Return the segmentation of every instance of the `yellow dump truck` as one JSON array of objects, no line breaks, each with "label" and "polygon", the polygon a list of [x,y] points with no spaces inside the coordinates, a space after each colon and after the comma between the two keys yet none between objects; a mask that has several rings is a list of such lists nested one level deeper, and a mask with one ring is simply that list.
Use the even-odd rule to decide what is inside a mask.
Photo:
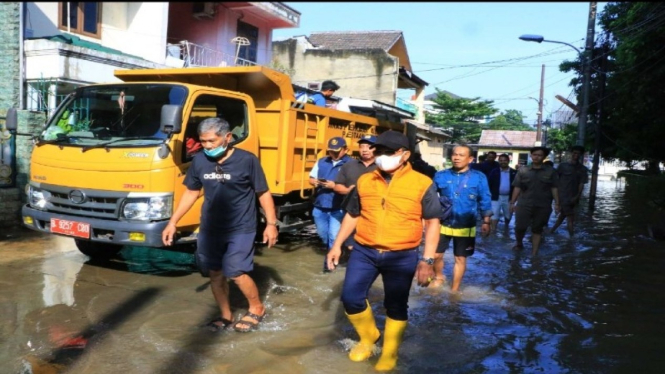
[{"label": "yellow dump truck", "polygon": [[[352,152],[358,153],[357,140],[364,134],[376,134],[391,129],[410,134],[409,126],[399,121],[392,121],[296,102],[293,87],[288,76],[265,66],[208,68],[121,70],[115,72],[121,83],[97,84],[78,88],[63,101],[49,119],[33,150],[29,183],[26,187],[28,202],[22,209],[23,224],[34,230],[73,237],[80,251],[91,256],[106,255],[119,251],[123,245],[162,247],[161,234],[185,189],[182,183],[193,156],[200,148],[197,138],[197,123],[208,117],[222,117],[230,123],[235,146],[257,155],[265,172],[270,190],[275,200],[280,232],[293,232],[311,223],[311,197],[313,190],[308,183],[308,176],[317,159],[324,156],[327,139],[336,136],[344,136]],[[177,243],[192,242],[199,224],[201,199],[179,222]]]}]

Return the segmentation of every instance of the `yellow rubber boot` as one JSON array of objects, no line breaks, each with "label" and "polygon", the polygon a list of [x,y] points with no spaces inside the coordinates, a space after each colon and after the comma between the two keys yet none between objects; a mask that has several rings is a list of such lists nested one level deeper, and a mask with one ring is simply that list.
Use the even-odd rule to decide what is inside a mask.
[{"label": "yellow rubber boot", "polygon": [[386,322],[384,334],[384,339],[382,353],[375,367],[375,370],[380,371],[389,371],[394,369],[397,363],[398,353],[398,349],[402,341],[403,335],[407,325],[407,321],[402,321],[394,320],[390,318],[386,318]]},{"label": "yellow rubber boot", "polygon": [[376,326],[375,320],[369,302],[367,302],[367,307],[363,312],[351,315],[347,314],[348,319],[352,324],[360,338],[359,342],[352,348],[349,354],[350,360],[357,362],[367,360],[372,355],[376,341],[380,338],[380,332]]}]

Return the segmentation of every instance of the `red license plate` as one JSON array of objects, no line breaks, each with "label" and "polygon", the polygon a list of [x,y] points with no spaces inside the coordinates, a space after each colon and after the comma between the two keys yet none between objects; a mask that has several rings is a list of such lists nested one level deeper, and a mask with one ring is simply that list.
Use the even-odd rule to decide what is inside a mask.
[{"label": "red license plate", "polygon": [[90,239],[90,224],[66,220],[61,219],[51,218],[50,229],[51,232],[61,234],[83,238]]}]

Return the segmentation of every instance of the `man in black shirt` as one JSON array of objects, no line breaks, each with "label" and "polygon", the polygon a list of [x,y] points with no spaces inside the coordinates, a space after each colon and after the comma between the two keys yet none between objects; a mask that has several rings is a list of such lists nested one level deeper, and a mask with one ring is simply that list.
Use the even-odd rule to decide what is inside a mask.
[{"label": "man in black shirt", "polygon": [[[233,138],[227,121],[219,118],[209,118],[199,123],[198,132],[203,151],[196,154],[184,180],[186,189],[162,236],[165,245],[172,245],[178,220],[184,216],[198,199],[201,188],[204,192],[204,201],[201,211],[200,229],[197,239],[197,256],[200,264],[209,270],[212,291],[220,309],[221,317],[210,322],[208,326],[217,331],[233,325],[235,331],[246,332],[256,329],[265,316],[265,307],[261,301],[256,284],[248,274],[253,270],[254,241],[257,227],[257,210],[256,197],[265,212],[267,222],[262,241],[272,247],[277,241],[277,223],[274,204],[263,170],[257,157],[246,151],[229,147]],[[247,299],[249,306],[247,313],[233,324],[229,300],[229,289],[227,278],[232,279]]]},{"label": "man in black shirt", "polygon": [[[343,195],[347,195],[354,189],[358,179],[361,175],[376,170],[377,166],[374,162],[375,158],[373,148],[377,138],[373,135],[365,135],[358,141],[359,147],[360,158],[348,162],[341,167],[335,179],[335,183],[334,192]],[[350,235],[344,244],[348,251],[352,250],[354,244],[353,235]]]}]

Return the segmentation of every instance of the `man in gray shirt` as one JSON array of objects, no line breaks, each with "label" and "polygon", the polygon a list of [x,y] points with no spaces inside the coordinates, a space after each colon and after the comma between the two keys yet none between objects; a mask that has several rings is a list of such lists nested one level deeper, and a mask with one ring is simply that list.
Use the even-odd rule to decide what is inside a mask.
[{"label": "man in gray shirt", "polygon": [[551,232],[555,232],[558,227],[562,224],[565,218],[567,221],[567,228],[571,239],[574,233],[574,222],[575,208],[578,204],[585,184],[588,183],[588,169],[579,161],[586,151],[583,146],[575,145],[571,150],[571,159],[567,162],[561,163],[557,169],[559,184],[558,188],[561,206],[561,211],[554,226],[552,228]]},{"label": "man in gray shirt", "polygon": [[512,249],[517,250],[523,249],[523,241],[527,228],[531,225],[532,237],[532,251],[533,255],[537,254],[542,236],[542,232],[550,217],[552,210],[552,200],[555,199],[555,210],[558,214],[560,209],[558,191],[558,176],[555,169],[547,165],[543,165],[543,161],[550,151],[544,147],[532,147],[530,151],[533,164],[520,168],[513,182],[514,189],[510,203],[511,211],[515,213],[515,228],[516,244]]}]

